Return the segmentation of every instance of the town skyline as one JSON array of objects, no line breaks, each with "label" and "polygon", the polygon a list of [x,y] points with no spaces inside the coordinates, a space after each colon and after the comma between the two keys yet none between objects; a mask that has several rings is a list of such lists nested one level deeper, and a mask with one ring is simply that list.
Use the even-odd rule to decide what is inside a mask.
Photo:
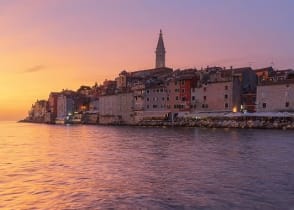
[{"label": "town skyline", "polygon": [[[155,1],[149,1],[142,5],[131,0],[124,4],[104,1],[90,1],[86,3],[79,1],[74,1],[70,4],[65,2],[54,5],[55,1],[38,3],[31,1],[4,1],[4,5],[1,9],[4,18],[0,22],[3,27],[7,29],[1,35],[0,66],[1,70],[0,115],[0,120],[19,119],[26,114],[28,107],[37,99],[46,98],[50,91],[59,91],[66,88],[75,90],[81,85],[92,85],[96,82],[101,83],[106,79],[113,79],[121,70],[133,71],[143,69],[149,69],[154,67],[154,56],[159,30],[162,29],[167,53],[166,66],[176,69],[195,68],[199,69],[206,66],[237,67],[250,66],[254,68],[273,66],[278,69],[293,68],[293,42],[290,37],[293,37],[293,27],[290,26],[292,2],[276,3],[272,1],[261,1],[250,6],[249,3],[230,3],[225,7],[219,3],[203,3],[190,1],[184,4],[177,3],[173,0],[167,8],[158,9]],[[117,16],[111,17],[100,9],[121,14]],[[283,10],[273,13],[274,5]],[[149,13],[139,14],[147,6]],[[178,18],[172,15],[178,11]],[[214,11],[213,15],[209,15],[209,10]],[[200,17],[204,18],[204,22],[200,21]],[[231,15],[226,14],[232,9]],[[235,16],[238,20],[232,20]],[[130,13],[128,7],[131,7]]]}]

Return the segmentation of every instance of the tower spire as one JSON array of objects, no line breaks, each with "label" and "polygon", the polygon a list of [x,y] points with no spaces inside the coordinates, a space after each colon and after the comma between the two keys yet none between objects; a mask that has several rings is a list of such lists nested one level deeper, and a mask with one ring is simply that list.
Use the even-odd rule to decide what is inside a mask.
[{"label": "tower spire", "polygon": [[166,53],[163,40],[162,32],[161,28],[160,31],[159,38],[158,40],[157,47],[155,52],[156,54],[156,63],[155,68],[160,68],[165,67],[165,53]]}]

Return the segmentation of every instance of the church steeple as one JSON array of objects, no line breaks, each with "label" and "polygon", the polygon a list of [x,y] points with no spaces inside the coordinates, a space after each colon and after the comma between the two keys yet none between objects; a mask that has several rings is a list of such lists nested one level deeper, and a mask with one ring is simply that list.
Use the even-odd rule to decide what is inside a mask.
[{"label": "church steeple", "polygon": [[166,53],[163,40],[162,31],[161,29],[160,32],[159,37],[156,50],[155,54],[156,52],[156,63],[155,68],[158,68],[165,67],[165,53]]}]

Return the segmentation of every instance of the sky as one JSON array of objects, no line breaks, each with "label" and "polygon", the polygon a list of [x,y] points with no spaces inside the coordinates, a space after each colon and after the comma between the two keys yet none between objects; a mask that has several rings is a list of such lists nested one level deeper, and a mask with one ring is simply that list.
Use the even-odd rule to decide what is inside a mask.
[{"label": "sky", "polygon": [[199,68],[208,66],[237,67],[250,66],[254,68],[264,67],[273,65],[277,69],[294,68],[294,35],[293,14],[294,0],[159,0],[0,0],[0,120],[14,120],[23,119],[34,102],[38,99],[47,99],[50,92],[65,89],[77,90],[80,85],[92,85],[97,81],[99,85],[106,79],[113,79],[123,70],[132,71],[142,69],[154,68],[155,63],[155,50],[160,28],[162,29],[166,50],[166,65],[175,69],[192,68]]}]

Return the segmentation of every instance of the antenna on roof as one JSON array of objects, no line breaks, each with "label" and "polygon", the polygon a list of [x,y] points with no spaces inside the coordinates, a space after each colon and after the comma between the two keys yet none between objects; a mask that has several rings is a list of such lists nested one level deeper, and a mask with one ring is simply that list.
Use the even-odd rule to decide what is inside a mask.
[{"label": "antenna on roof", "polygon": [[270,65],[274,68],[275,64],[274,62],[274,58],[272,57]]}]

